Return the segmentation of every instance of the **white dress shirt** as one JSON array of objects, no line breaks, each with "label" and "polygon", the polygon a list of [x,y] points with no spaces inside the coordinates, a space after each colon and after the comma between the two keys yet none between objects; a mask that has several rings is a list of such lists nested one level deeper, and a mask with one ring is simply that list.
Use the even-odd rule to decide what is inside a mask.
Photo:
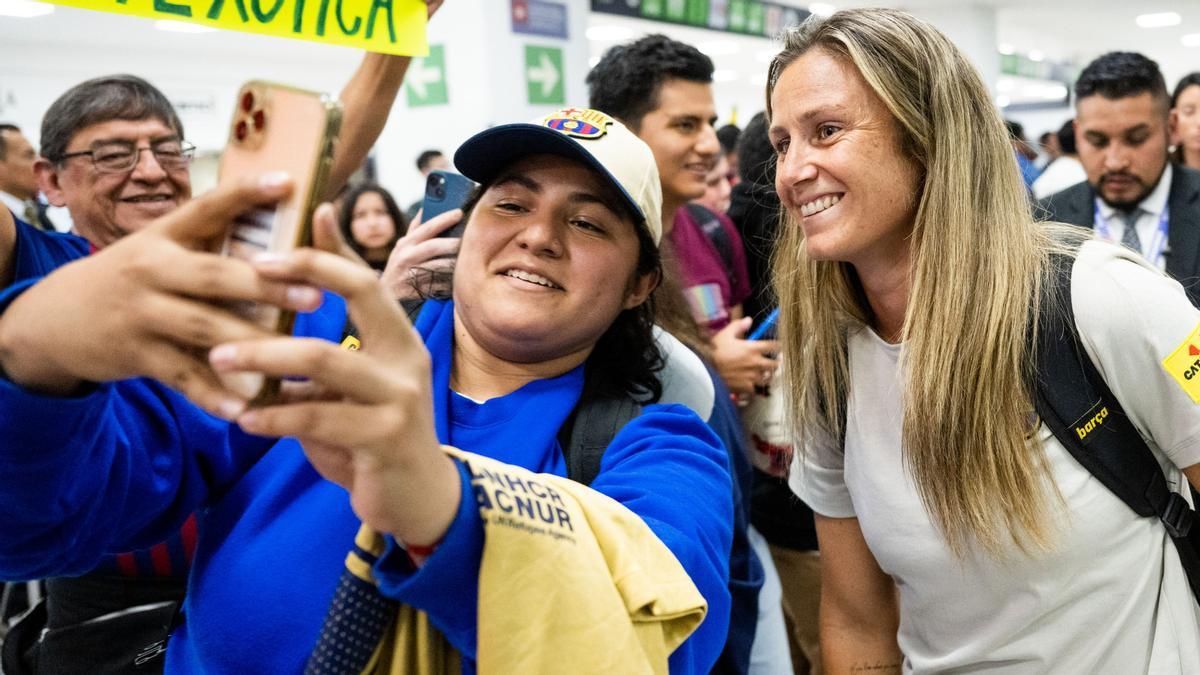
[{"label": "white dress shirt", "polygon": [[[1160,179],[1155,187],[1138,205],[1140,212],[1135,225],[1142,249],[1140,252],[1145,258],[1155,253],[1150,250],[1155,238],[1161,216],[1168,207],[1169,193],[1174,170],[1169,162],[1165,168]],[[1123,215],[1102,200],[1098,200],[1100,212],[1105,221],[1113,242],[1121,243],[1126,227]],[[1160,256],[1158,260],[1149,261],[1161,269],[1165,268],[1166,256]],[[1096,235],[1100,236],[1098,228]],[[1163,248],[1166,250],[1166,241]],[[1095,228],[1099,223],[1094,223]]]}]

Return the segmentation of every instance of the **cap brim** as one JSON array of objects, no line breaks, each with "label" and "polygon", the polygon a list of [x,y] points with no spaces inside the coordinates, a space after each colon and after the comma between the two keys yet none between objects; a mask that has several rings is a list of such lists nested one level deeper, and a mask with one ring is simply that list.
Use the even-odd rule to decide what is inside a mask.
[{"label": "cap brim", "polygon": [[454,163],[461,174],[481,184],[489,183],[511,164],[525,157],[540,154],[550,154],[578,161],[598,172],[612,185],[641,220],[642,224],[646,224],[646,215],[620,182],[590,153],[580,144],[562,133],[540,125],[525,123],[516,123],[497,126],[478,133],[464,142],[455,153]]}]

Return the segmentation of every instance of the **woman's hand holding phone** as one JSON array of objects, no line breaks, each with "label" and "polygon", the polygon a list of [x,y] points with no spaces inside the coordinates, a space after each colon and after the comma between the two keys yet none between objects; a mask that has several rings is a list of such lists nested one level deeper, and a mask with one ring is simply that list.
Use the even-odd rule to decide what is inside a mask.
[{"label": "woman's hand holding phone", "polygon": [[248,432],[268,436],[294,436],[300,440],[311,463],[324,477],[349,489],[356,514],[373,529],[393,534],[409,544],[429,544],[438,540],[452,521],[458,506],[460,490],[457,468],[441,450],[434,427],[429,354],[403,312],[370,268],[335,254],[345,248],[330,204],[320,207],[314,219],[314,248],[304,248],[255,261],[255,266],[266,282],[326,288],[345,298],[350,319],[358,329],[363,348],[352,351],[322,340],[287,337],[233,341],[212,350],[210,360],[215,370],[223,376],[252,372],[286,380],[277,402],[246,412],[235,420]]},{"label": "woman's hand holding phone", "polygon": [[382,286],[397,300],[419,299],[420,295],[418,291],[419,284],[414,283],[418,275],[426,272],[431,274],[448,273],[452,270],[462,239],[442,236],[444,232],[453,228],[462,220],[463,212],[459,209],[454,209],[431,218],[428,222],[423,222],[423,214],[419,213],[404,235],[396,242],[381,277]]},{"label": "woman's hand holding phone", "polygon": [[780,342],[773,340],[748,340],[744,336],[751,326],[752,317],[743,317],[733,321],[713,336],[711,342],[713,349],[713,360],[718,373],[731,392],[740,396],[748,396],[754,393],[755,387],[768,384],[778,364],[777,360],[772,357],[780,351]]}]

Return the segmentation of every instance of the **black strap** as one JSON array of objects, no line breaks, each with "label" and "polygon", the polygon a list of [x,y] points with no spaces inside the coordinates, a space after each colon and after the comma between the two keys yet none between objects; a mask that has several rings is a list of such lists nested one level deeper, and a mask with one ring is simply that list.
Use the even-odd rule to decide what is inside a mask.
[{"label": "black strap", "polygon": [[1196,548],[1200,538],[1200,528],[1192,528],[1195,515],[1183,497],[1169,486],[1157,460],[1084,350],[1079,340],[1070,297],[1072,257],[1054,255],[1051,275],[1039,323],[1036,409],[1043,421],[1068,451],[1103,484],[1140,516],[1160,518],[1176,545],[1193,591],[1200,599],[1200,554]]},{"label": "black strap", "polygon": [[641,405],[630,397],[612,398],[589,398],[585,393],[560,430],[558,439],[566,460],[568,478],[588,486],[599,473],[601,459],[610,442],[625,425],[641,413]]},{"label": "black strap", "polygon": [[733,254],[733,243],[728,233],[716,214],[707,208],[697,204],[687,204],[686,209],[701,231],[719,253],[727,276],[731,284],[735,282],[737,278]]}]

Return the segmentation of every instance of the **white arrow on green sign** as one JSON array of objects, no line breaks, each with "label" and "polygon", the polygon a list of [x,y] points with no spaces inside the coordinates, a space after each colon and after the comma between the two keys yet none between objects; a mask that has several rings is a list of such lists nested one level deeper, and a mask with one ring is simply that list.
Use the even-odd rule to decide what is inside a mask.
[{"label": "white arrow on green sign", "polygon": [[405,79],[408,106],[414,107],[448,104],[444,45],[429,45],[429,53],[427,57],[413,60],[406,74]]},{"label": "white arrow on green sign", "polygon": [[563,60],[562,50],[558,48],[527,45],[525,49],[525,70],[528,100],[529,104],[565,104]]}]

